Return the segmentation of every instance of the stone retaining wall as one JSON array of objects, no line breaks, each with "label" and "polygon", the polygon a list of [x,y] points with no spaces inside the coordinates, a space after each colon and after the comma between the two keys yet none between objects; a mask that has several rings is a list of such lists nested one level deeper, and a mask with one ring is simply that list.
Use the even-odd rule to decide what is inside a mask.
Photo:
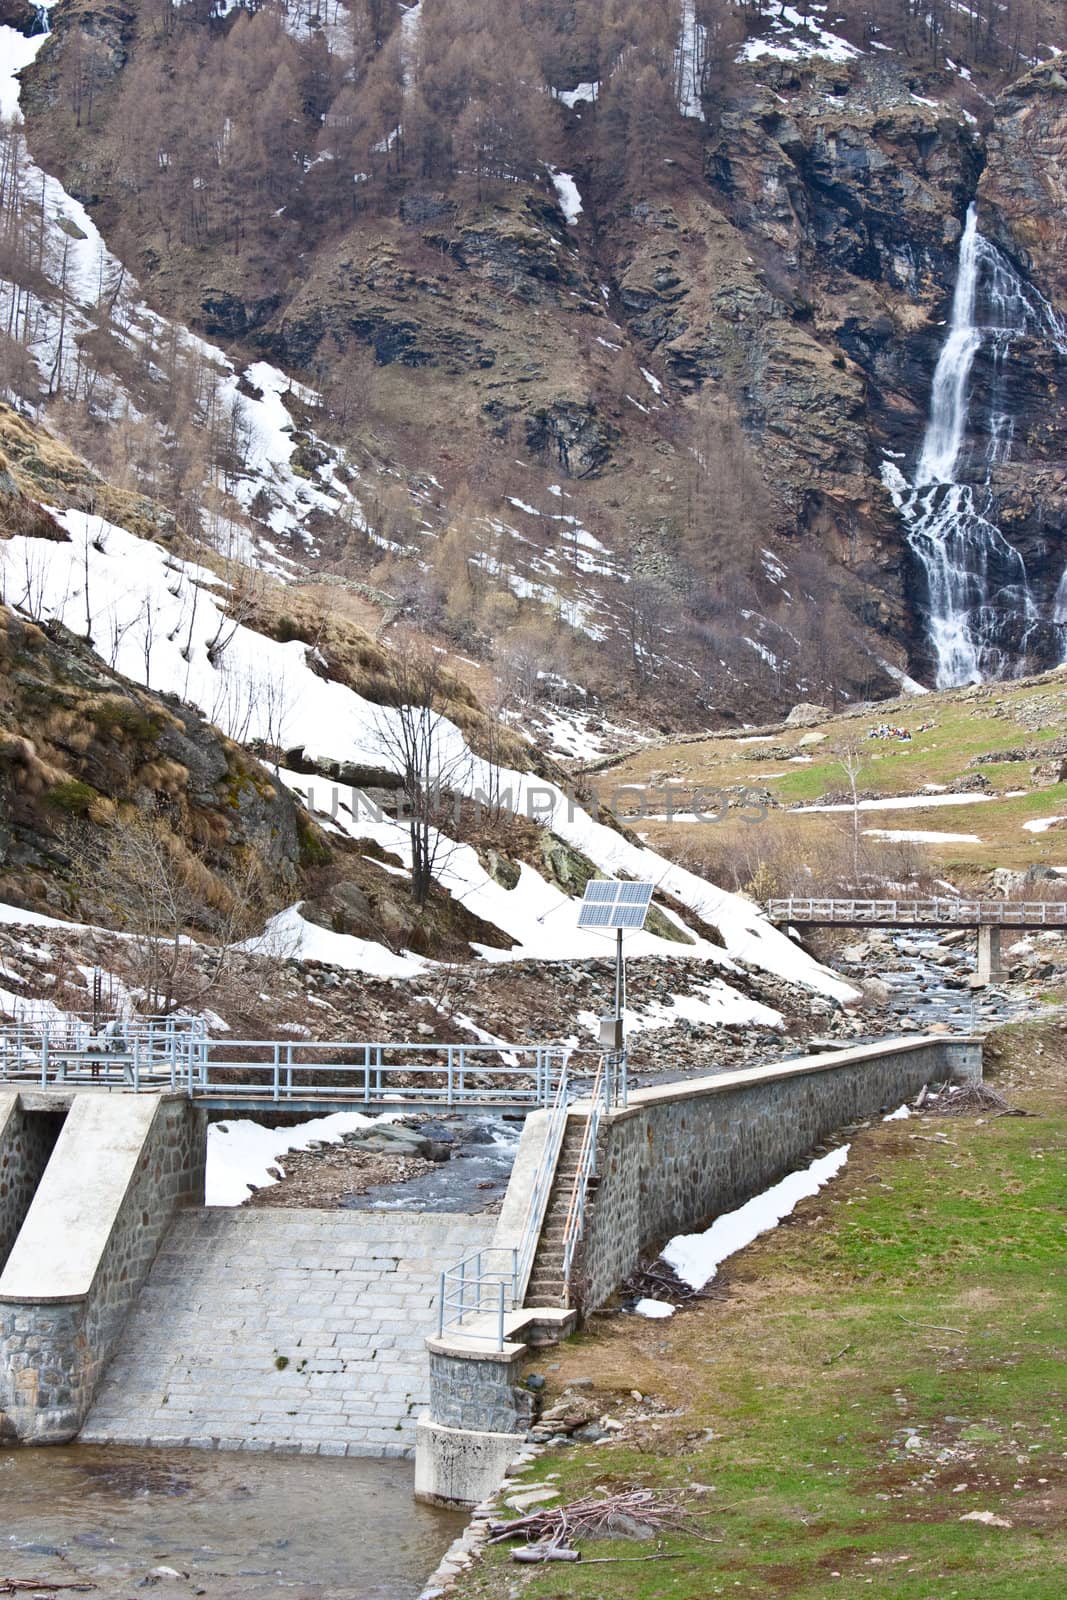
[{"label": "stone retaining wall", "polygon": [[972,1081],[981,1077],[981,1045],[975,1041],[922,1039],[879,1044],[632,1093],[628,1108],[602,1117],[598,1147],[598,1186],[592,1193],[573,1283],[584,1311],[601,1306],[639,1263],[677,1233],[697,1230],[767,1188],[798,1165],[834,1130],[905,1102],[930,1081]]},{"label": "stone retaining wall", "polygon": [[[202,1114],[180,1097],[105,1098],[74,1095],[64,1128],[0,1280],[0,1431],[28,1443],[61,1443],[76,1436],[176,1209],[202,1198],[206,1142]],[[109,1118],[116,1129],[113,1143],[108,1138]]]},{"label": "stone retaining wall", "polygon": [[447,1427],[487,1432],[525,1434],[532,1410],[532,1395],[518,1384],[527,1351],[525,1344],[504,1353],[491,1352],[459,1355],[435,1352],[436,1341],[430,1340],[430,1379],[432,1415],[435,1421]]},{"label": "stone retaining wall", "polygon": [[0,1271],[6,1261],[27,1213],[55,1143],[60,1124],[60,1116],[29,1112],[22,1107],[17,1091],[0,1095]]}]

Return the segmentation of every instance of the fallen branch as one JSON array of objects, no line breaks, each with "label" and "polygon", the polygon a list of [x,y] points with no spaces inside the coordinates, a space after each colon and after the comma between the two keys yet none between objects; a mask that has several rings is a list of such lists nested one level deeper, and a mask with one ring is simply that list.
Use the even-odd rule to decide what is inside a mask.
[{"label": "fallen branch", "polygon": [[583,1560],[583,1566],[595,1564],[619,1564],[655,1561],[665,1559],[681,1559],[681,1552],[659,1552],[652,1554],[634,1557],[596,1557]]},{"label": "fallen branch", "polygon": [[10,1595],[22,1592],[48,1593],[63,1590],[81,1592],[89,1592],[98,1588],[93,1582],[79,1581],[68,1582],[55,1580],[37,1579],[0,1578],[0,1595]]},{"label": "fallen branch", "polygon": [[525,1539],[530,1546],[563,1550],[572,1547],[578,1539],[628,1535],[635,1525],[652,1530],[683,1532],[698,1539],[708,1538],[696,1526],[688,1508],[680,1502],[658,1495],[650,1489],[636,1489],[619,1494],[586,1498],[564,1507],[541,1507],[509,1521],[490,1523],[487,1542],[493,1544],[516,1538]]},{"label": "fallen branch", "polygon": [[896,1313],[899,1319],[909,1326],[930,1331],[941,1331],[953,1333],[963,1337],[966,1331],[955,1327],[940,1325],[935,1325],[912,1321],[900,1313]]},{"label": "fallen branch", "polygon": [[581,1561],[583,1566],[595,1564],[621,1564],[645,1562],[681,1558],[678,1552],[662,1552],[636,1557],[596,1557],[583,1559],[580,1551],[569,1547],[563,1548],[556,1546],[528,1546],[512,1552],[512,1561],[527,1564],[536,1564],[554,1561]]}]

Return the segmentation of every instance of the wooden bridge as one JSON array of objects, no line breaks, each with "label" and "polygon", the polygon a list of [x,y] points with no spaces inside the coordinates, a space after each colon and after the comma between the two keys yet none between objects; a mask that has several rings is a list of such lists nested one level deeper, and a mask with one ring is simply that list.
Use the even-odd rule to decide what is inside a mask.
[{"label": "wooden bridge", "polygon": [[978,936],[977,984],[995,982],[1005,976],[1001,953],[1001,934],[1003,929],[1067,928],[1067,901],[1022,901],[974,899],[953,896],[921,900],[873,900],[822,898],[770,899],[765,907],[772,922],[797,928],[823,926],[911,928],[974,928]]}]

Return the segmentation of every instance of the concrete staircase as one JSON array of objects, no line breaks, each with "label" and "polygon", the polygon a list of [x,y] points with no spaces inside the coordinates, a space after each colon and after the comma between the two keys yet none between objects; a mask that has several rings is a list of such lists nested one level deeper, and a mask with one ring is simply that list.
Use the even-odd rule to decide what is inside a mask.
[{"label": "concrete staircase", "polygon": [[[525,1299],[526,1306],[562,1307],[567,1304],[567,1292],[563,1269],[563,1254],[565,1225],[578,1172],[580,1154],[585,1130],[585,1118],[572,1115],[569,1119],[561,1148],[543,1225]],[[590,1181],[587,1196],[587,1205],[591,1199],[597,1181],[594,1176]]]}]

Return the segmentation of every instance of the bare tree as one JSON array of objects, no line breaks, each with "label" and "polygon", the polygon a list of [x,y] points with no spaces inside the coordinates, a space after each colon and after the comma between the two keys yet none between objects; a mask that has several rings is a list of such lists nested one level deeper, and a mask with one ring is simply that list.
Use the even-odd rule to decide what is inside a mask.
[{"label": "bare tree", "polygon": [[858,783],[865,764],[864,754],[860,745],[853,739],[849,739],[840,749],[838,760],[848,780],[852,806],[852,858],[853,884],[857,886],[860,875],[860,821]]},{"label": "bare tree", "polygon": [[453,797],[473,770],[471,756],[461,737],[439,710],[446,697],[441,656],[423,640],[413,636],[404,639],[392,653],[387,691],[375,723],[381,752],[399,772],[411,847],[410,882],[416,905],[427,903],[436,869],[450,845],[441,830],[453,806]]},{"label": "bare tree", "polygon": [[[69,847],[81,887],[107,912],[110,924],[122,934],[132,982],[146,1013],[162,1015],[202,1005],[230,971],[236,952],[278,954],[263,931],[273,889],[258,861],[251,854],[223,882],[187,850],[160,813],[133,811],[105,831],[95,827],[72,836]],[[192,929],[207,931],[202,941],[193,936]]]}]

